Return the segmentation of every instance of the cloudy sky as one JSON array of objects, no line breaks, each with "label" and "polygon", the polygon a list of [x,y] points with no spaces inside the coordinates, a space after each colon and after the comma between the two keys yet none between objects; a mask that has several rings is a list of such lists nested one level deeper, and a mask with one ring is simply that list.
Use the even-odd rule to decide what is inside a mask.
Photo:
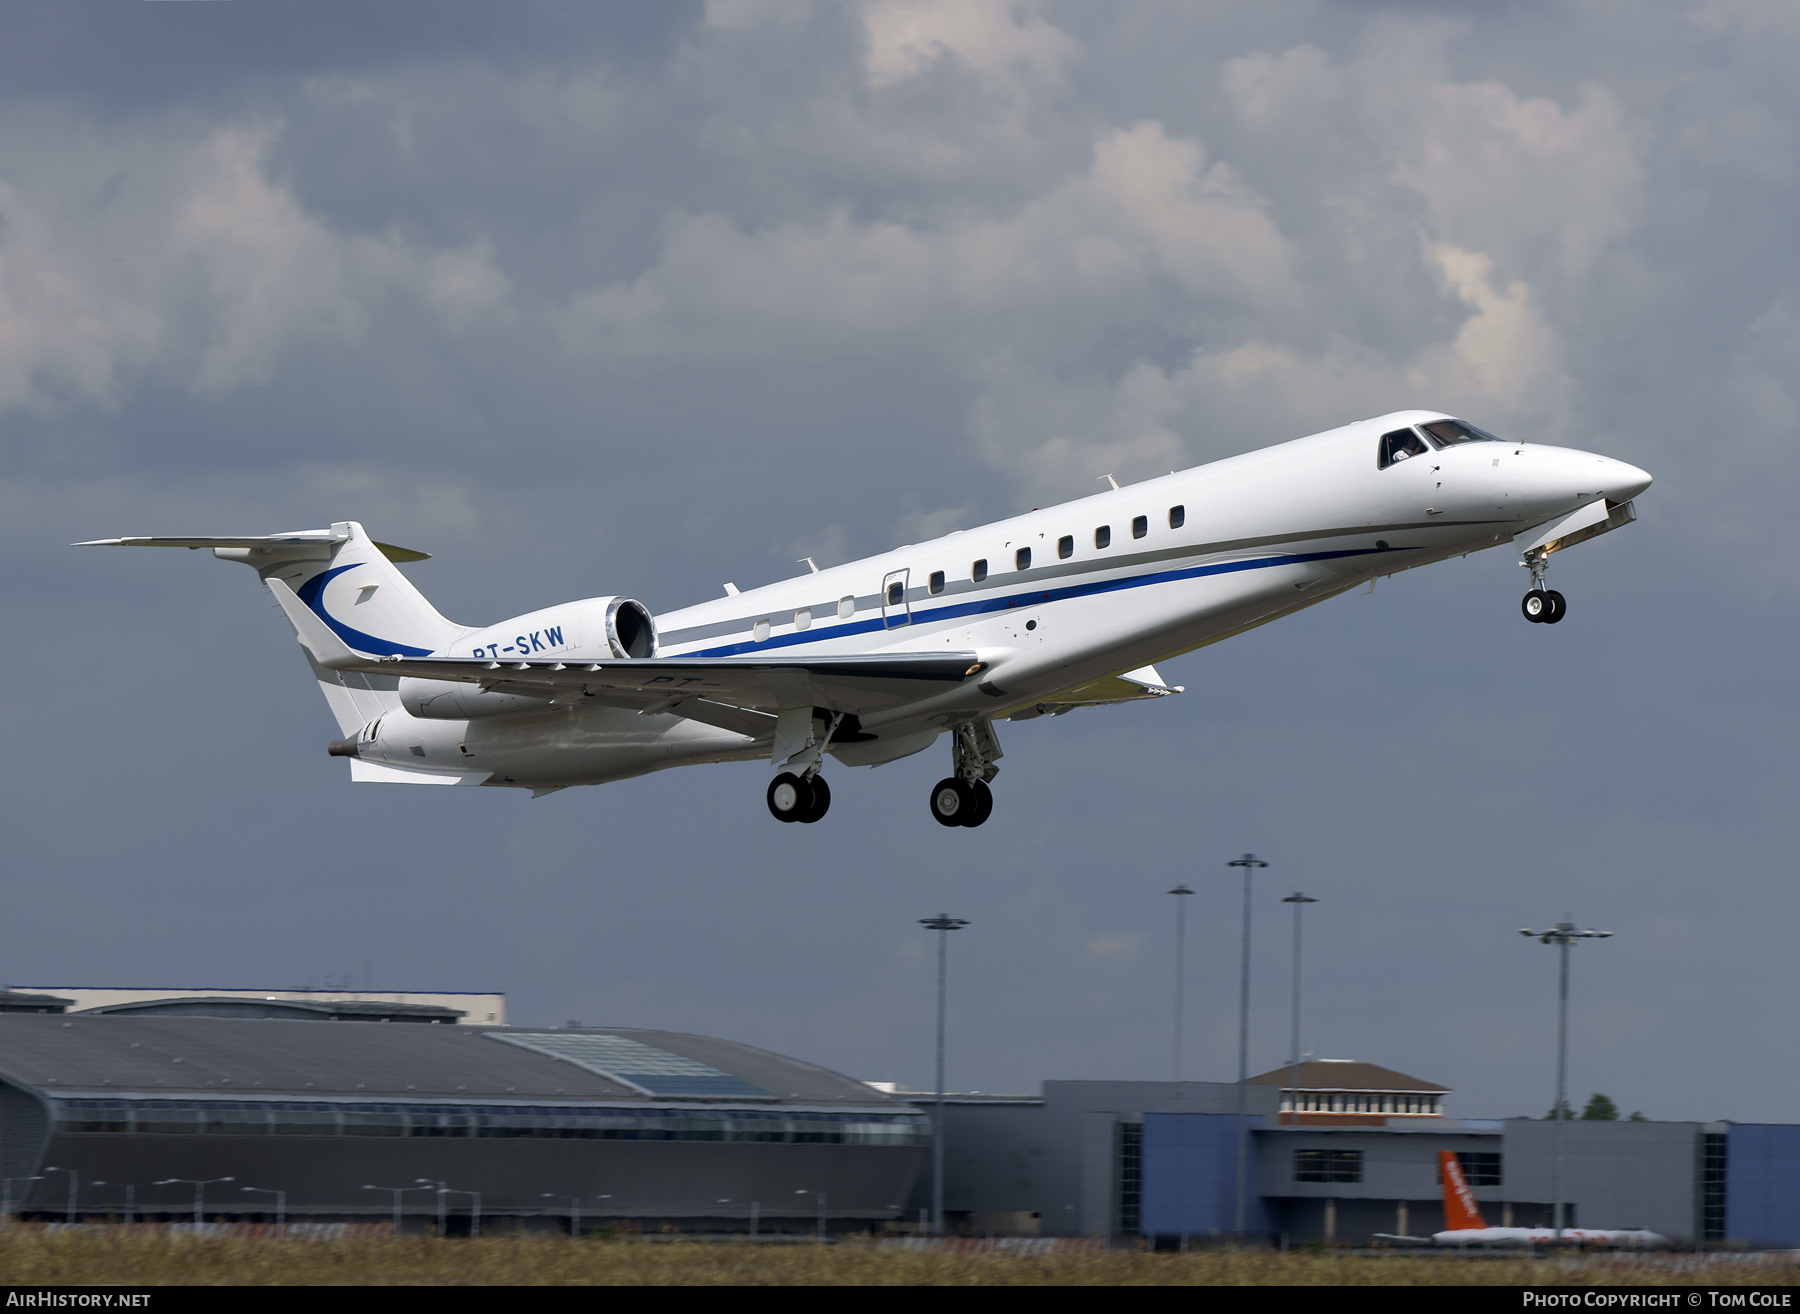
[{"label": "cloudy sky", "polygon": [[[1541,1114],[1553,1078],[1554,954],[1516,934],[1568,914],[1617,934],[1577,950],[1572,1085],[1657,1117],[1795,1121],[1794,536],[1800,321],[1795,221],[1800,15],[1756,0],[1470,4],[734,0],[603,5],[394,2],[9,6],[0,55],[0,573],[15,669],[4,688],[8,888],[0,976],[16,984],[297,987],[373,977],[379,989],[508,991],[515,1022],[648,1025],[730,1036],[871,1078],[930,1084],[932,944],[917,918],[955,913],[953,1084],[1030,1091],[1044,1078],[1165,1078],[1171,1050],[1172,883],[1190,882],[1192,1077],[1235,1073],[1236,853],[1259,852],[1252,1066],[1287,1056],[1288,891],[1310,892],[1306,1046],[1445,1082],[1465,1115]],[[1525,575],[1505,549],[1416,572],[1164,666],[1182,698],[1006,727],[996,815],[981,831],[943,831],[925,811],[942,753],[834,775],[833,814],[814,828],[772,823],[756,765],[699,768],[546,797],[357,785],[323,747],[337,733],[283,621],[247,571],[184,552],[70,551],[70,541],[123,534],[265,533],[357,518],[378,538],[434,553],[409,574],[453,620],[481,624],[573,597],[625,592],[663,610],[762,582],[1093,491],[1407,406],[1446,408],[1505,435],[1597,449],[1655,473],[1637,525],[1556,560],[1569,621],[1533,631],[1517,614]]]}]

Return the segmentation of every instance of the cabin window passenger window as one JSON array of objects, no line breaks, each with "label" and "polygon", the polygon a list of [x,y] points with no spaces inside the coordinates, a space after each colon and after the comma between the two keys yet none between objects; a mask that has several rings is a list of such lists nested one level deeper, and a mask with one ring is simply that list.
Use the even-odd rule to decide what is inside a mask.
[{"label": "cabin window passenger window", "polygon": [[1072,536],[1062,536],[1058,542],[1058,558],[1067,559],[1073,555],[1074,547],[1074,540]]},{"label": "cabin window passenger window", "polygon": [[1378,461],[1379,468],[1387,468],[1402,461],[1427,453],[1426,445],[1411,428],[1389,432],[1381,437]]},{"label": "cabin window passenger window", "polygon": [[1104,549],[1110,546],[1111,538],[1111,531],[1110,526],[1100,526],[1094,532],[1094,540],[1096,549]]},{"label": "cabin window passenger window", "polygon": [[971,569],[971,579],[978,583],[984,581],[988,574],[988,563],[986,559],[980,559],[973,563]]},{"label": "cabin window passenger window", "polygon": [[928,582],[929,592],[934,595],[943,592],[945,587],[945,575],[943,571],[937,571],[930,574]]},{"label": "cabin window passenger window", "polygon": [[904,600],[905,588],[901,582],[896,581],[889,585],[887,592],[887,602],[889,606],[899,606]]},{"label": "cabin window passenger window", "polygon": [[810,627],[812,616],[810,607],[796,610],[794,622],[794,626],[797,631],[804,631]]},{"label": "cabin window passenger window", "polygon": [[771,628],[771,620],[763,617],[755,622],[753,630],[754,641],[759,643],[767,641],[770,636]]},{"label": "cabin window passenger window", "polygon": [[1027,570],[1031,567],[1032,553],[1031,548],[1021,548],[1016,551],[1016,570],[1021,571]]},{"label": "cabin window passenger window", "polygon": [[854,616],[855,608],[855,601],[853,596],[846,596],[839,600],[837,608],[838,617],[845,620],[850,619]]},{"label": "cabin window passenger window", "polygon": [[1147,516],[1136,516],[1132,522],[1131,530],[1133,539],[1141,539],[1147,535]]},{"label": "cabin window passenger window", "polygon": [[1179,529],[1185,524],[1185,508],[1182,504],[1169,508],[1168,521],[1170,529]]}]

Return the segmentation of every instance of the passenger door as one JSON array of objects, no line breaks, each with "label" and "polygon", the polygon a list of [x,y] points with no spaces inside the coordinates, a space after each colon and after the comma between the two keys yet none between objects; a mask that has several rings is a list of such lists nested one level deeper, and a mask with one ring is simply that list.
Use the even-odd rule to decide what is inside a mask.
[{"label": "passenger door", "polygon": [[883,582],[881,599],[884,627],[889,630],[909,624],[911,619],[908,592],[908,569],[903,569],[886,574]]}]

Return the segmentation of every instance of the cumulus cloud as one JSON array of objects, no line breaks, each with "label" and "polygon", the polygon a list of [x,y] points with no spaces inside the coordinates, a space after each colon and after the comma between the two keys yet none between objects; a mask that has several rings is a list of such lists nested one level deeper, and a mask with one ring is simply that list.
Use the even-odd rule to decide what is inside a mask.
[{"label": "cumulus cloud", "polygon": [[982,77],[995,81],[1022,75],[1054,79],[1079,52],[1079,44],[1020,0],[874,0],[863,13],[868,42],[867,67],[871,84],[881,86],[915,76],[945,57],[960,60]]},{"label": "cumulus cloud", "polygon": [[[655,261],[640,273],[574,296],[559,316],[566,346],[604,357],[799,357],[922,351],[979,386],[967,430],[982,458],[1033,497],[1082,488],[1097,468],[1139,476],[1382,410],[1423,403],[1454,408],[1543,436],[1566,430],[1575,409],[1558,321],[1591,313],[1608,258],[1635,233],[1643,208],[1642,134],[1603,85],[1584,82],[1571,103],[1520,94],[1496,79],[1419,78],[1416,68],[1442,66],[1443,28],[1420,25],[1347,57],[1306,45],[1225,59],[1218,81],[1253,148],[1277,140],[1288,159],[1330,155],[1283,206],[1261,192],[1234,160],[1217,158],[1196,134],[1150,119],[1098,131],[1081,167],[1049,176],[1012,202],[921,204],[905,215],[864,212],[842,200],[757,227],[720,210],[669,214]],[[1048,86],[1079,62],[1076,43],[1025,5],[886,0],[862,8],[870,85],[890,89],[951,63],[986,79],[1039,79],[1038,110],[1056,103]],[[802,22],[793,7],[729,10],[741,26],[749,14]],[[1133,339],[1155,343],[1151,354],[1118,350]]]},{"label": "cumulus cloud", "polygon": [[306,342],[355,343],[384,299],[396,294],[413,296],[447,327],[462,328],[504,308],[508,287],[485,240],[451,248],[412,240],[396,228],[375,234],[340,231],[306,211],[269,165],[278,125],[221,126],[193,139],[167,124],[112,141],[72,126],[55,160],[17,155],[0,182],[0,405],[42,407],[73,398],[109,406],[133,382],[152,376],[202,394],[215,394],[270,378],[284,352]]}]

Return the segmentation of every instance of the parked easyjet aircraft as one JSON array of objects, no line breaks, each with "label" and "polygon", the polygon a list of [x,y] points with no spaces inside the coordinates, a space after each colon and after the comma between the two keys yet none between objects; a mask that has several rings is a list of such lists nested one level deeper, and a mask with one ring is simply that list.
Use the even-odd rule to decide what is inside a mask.
[{"label": "parked easyjet aircraft", "polygon": [[1645,1229],[1601,1229],[1549,1228],[1487,1227],[1453,1151],[1438,1151],[1446,1229],[1427,1238],[1388,1234],[1375,1234],[1380,1239],[1454,1246],[1484,1245],[1541,1245],[1545,1244],[1600,1245],[1645,1248],[1670,1245],[1669,1238]]},{"label": "parked easyjet aircraft", "polygon": [[1389,573],[1517,541],[1534,578],[1522,606],[1528,621],[1555,624],[1566,614],[1562,594],[1542,587],[1549,555],[1634,520],[1632,500],[1652,483],[1644,470],[1594,453],[1502,440],[1440,412],[1408,410],[809,574],[660,615],[628,596],[586,598],[477,628],[445,620],[394,565],[426,556],[372,542],[358,523],[263,537],[120,538],[82,545],[199,547],[256,569],[293,624],[344,737],[329,746],[359,781],[511,786],[542,793],[696,763],[769,758],[776,769],[766,800],[778,820],[817,822],[830,804],[822,762],[873,766],[922,751],[949,732],[953,771],[930,790],[931,815],[945,826],[979,826],[989,815],[1000,747],[992,723],[1176,693],[1152,664],[1276,619]]}]

